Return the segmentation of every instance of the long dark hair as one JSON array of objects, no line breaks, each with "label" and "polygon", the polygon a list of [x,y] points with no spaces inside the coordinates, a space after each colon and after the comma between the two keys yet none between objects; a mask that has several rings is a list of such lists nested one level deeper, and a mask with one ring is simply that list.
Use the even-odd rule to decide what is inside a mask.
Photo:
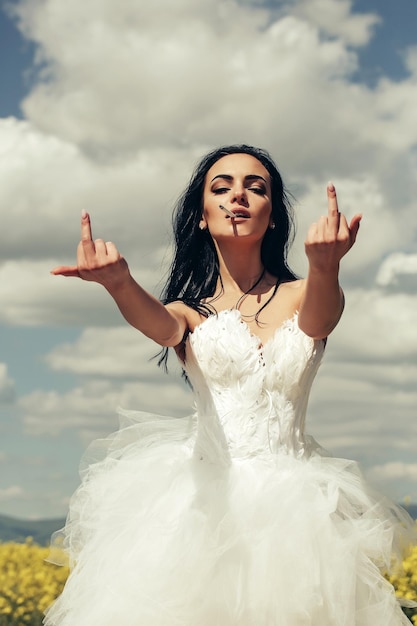
[{"label": "long dark hair", "polygon": [[[221,147],[212,151],[202,158],[195,169],[188,186],[177,202],[173,215],[173,226],[175,246],[174,257],[165,287],[162,292],[161,299],[164,304],[179,300],[207,316],[211,310],[201,301],[214,295],[219,277],[219,262],[213,241],[208,230],[200,230],[199,226],[203,209],[203,194],[206,175],[210,168],[221,158],[227,155],[242,153],[253,156],[263,165],[270,175],[271,189],[272,219],[276,227],[265,232],[261,247],[261,260],[266,271],[277,278],[277,285],[297,278],[287,264],[288,251],[294,237],[294,218],[289,196],[284,187],[282,179],[276,165],[268,152],[262,149],[242,144]],[[159,363],[166,365],[167,349],[163,349]]]}]

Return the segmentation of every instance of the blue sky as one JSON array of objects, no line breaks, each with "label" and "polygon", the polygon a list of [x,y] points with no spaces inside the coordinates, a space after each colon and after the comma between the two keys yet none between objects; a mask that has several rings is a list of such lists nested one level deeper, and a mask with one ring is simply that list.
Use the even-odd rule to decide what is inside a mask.
[{"label": "blue sky", "polygon": [[358,0],[354,5],[355,10],[366,12],[372,11],[378,14],[381,20],[375,30],[375,34],[370,43],[359,54],[361,67],[358,73],[358,79],[367,81],[373,86],[378,78],[386,76],[396,80],[401,80],[407,76],[407,71],[404,65],[403,53],[407,47],[416,43],[415,25],[417,21],[417,3],[412,0],[401,0],[395,3],[388,0]]},{"label": "blue sky", "polygon": [[[184,0],[181,11],[167,4],[164,19],[133,1],[117,13],[106,0],[99,15],[77,0],[68,5],[61,0],[47,0],[36,5],[12,3],[24,26],[25,38],[1,6],[0,17],[0,147],[0,203],[4,226],[1,237],[0,388],[0,512],[23,517],[64,516],[69,495],[78,483],[78,461],[88,442],[115,429],[117,405],[179,415],[190,412],[191,398],[175,374],[166,379],[148,360],[156,348],[126,328],[101,289],[49,277],[49,267],[73,260],[81,207],[93,212],[95,233],[106,233],[119,244],[144,285],[156,292],[167,254],[171,205],[185,183],[196,159],[213,145],[243,140],[269,148],[299,201],[299,234],[294,253],[295,269],[306,270],[302,249],[303,232],[321,210],[323,188],[330,177],[336,181],[346,212],[364,209],[364,221],[357,250],[342,270],[348,305],[343,322],[329,342],[328,354],[312,397],[309,430],[335,454],[359,460],[372,480],[399,501],[409,494],[417,502],[417,465],[415,454],[417,348],[415,324],[417,273],[415,199],[417,72],[417,2],[409,0],[395,2],[324,0],[231,4],[230,14],[223,14],[220,2]],[[35,49],[41,55],[44,68],[55,68],[46,87],[34,67]]]},{"label": "blue sky", "polygon": [[2,85],[2,89],[0,105],[0,113],[3,118],[10,115],[21,116],[20,106],[20,102],[30,89],[30,78],[32,71],[35,50],[34,45],[24,39],[18,29],[16,24],[6,12],[5,2],[2,1],[0,15],[0,68]]}]

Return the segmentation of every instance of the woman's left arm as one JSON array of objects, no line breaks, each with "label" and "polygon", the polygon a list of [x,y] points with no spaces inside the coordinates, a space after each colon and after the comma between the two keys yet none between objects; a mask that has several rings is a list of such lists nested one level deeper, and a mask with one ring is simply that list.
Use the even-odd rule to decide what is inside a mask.
[{"label": "woman's left arm", "polygon": [[327,188],[328,206],[328,214],[321,217],[319,221],[311,225],[305,243],[305,248],[309,263],[308,275],[304,283],[298,318],[300,328],[308,335],[316,339],[321,339],[327,337],[337,324],[343,311],[344,303],[344,297],[338,280],[340,260],[351,248],[355,242],[362,215],[357,213],[348,224],[344,215],[339,212],[336,193],[333,183],[329,183]]}]

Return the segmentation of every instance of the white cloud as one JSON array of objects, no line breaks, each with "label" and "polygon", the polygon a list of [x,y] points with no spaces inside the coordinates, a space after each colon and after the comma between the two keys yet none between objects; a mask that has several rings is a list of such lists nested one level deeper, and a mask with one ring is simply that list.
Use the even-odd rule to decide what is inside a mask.
[{"label": "white cloud", "polygon": [[373,363],[361,364],[356,361],[346,364],[329,359],[323,365],[313,392],[309,410],[308,429],[323,445],[335,454],[360,459],[363,464],[368,466],[374,462],[404,456],[415,458],[415,442],[417,435],[417,425],[415,417],[417,401],[417,392],[415,388],[415,381],[399,382],[390,378],[390,374],[396,370],[395,366],[388,366],[386,372],[371,374],[374,367]]},{"label": "white cloud", "polygon": [[6,502],[10,500],[19,499],[25,496],[24,491],[19,485],[12,485],[5,488],[0,488],[0,502]]},{"label": "white cloud", "polygon": [[[160,3],[159,9],[131,1],[117,6],[110,2],[101,2],[99,11],[93,3],[83,7],[82,11],[75,4],[45,2],[34,7],[29,4],[21,5],[20,12],[27,33],[41,44],[40,55],[50,63],[51,80],[39,87],[25,102],[25,112],[44,130],[57,132],[82,145],[125,146],[152,144],[163,128],[166,143],[168,128],[171,140],[180,135],[187,117],[197,110],[208,114],[214,97],[212,86],[215,77],[224,86],[224,73],[233,68],[236,44],[256,33],[263,20],[257,13],[241,10],[232,2],[227,4],[220,2],[206,3],[184,2],[180,11],[167,1]],[[208,80],[200,82],[197,90],[194,82],[204,71]],[[43,111],[52,99],[55,105],[46,118]],[[219,37],[219,45],[213,47],[213,38]],[[227,23],[227,37],[224,27]]]},{"label": "white cloud", "polygon": [[8,228],[1,233],[0,259],[46,259],[67,257],[69,261],[75,260],[75,250],[79,239],[81,209],[87,210],[92,214],[93,236],[116,240],[121,252],[128,254],[131,263],[139,258],[155,263],[153,251],[166,244],[171,207],[191,169],[193,154],[174,148],[137,150],[129,159],[110,164],[94,161],[85,156],[76,145],[52,135],[37,131],[30,122],[10,119],[0,119],[0,156],[2,164],[0,171],[1,199],[3,206],[8,208],[5,218]]},{"label": "white cloud", "polygon": [[377,14],[373,13],[361,14],[352,14],[352,6],[353,4],[351,0],[338,0],[338,3],[333,0],[298,0],[291,6],[291,10],[296,14],[306,19],[311,23],[316,25],[325,33],[331,36],[342,38],[347,44],[354,46],[363,46],[368,43],[371,37],[374,27],[380,23],[380,19]]},{"label": "white cloud", "polygon": [[107,378],[145,380],[163,384],[165,380],[164,376],[160,377],[155,362],[151,359],[161,350],[160,346],[144,336],[138,331],[129,326],[114,328],[88,328],[84,330],[76,343],[59,345],[47,355],[46,361],[52,369],[72,372],[81,376],[91,376]]},{"label": "white cloud", "polygon": [[[381,186],[381,181],[372,173],[368,173],[365,178],[361,173],[354,179],[339,177],[333,181],[336,187],[338,197],[339,209],[345,215],[348,222],[357,213],[362,213],[363,217],[355,246],[352,250],[342,261],[342,278],[346,276],[357,284],[363,282],[369,282],[369,276],[363,272],[365,268],[369,272],[374,264],[389,251],[411,243],[414,233],[410,227],[408,218],[412,210],[411,206],[398,207],[398,211],[394,214]],[[327,213],[326,182],[319,182],[315,180],[307,180],[308,189],[304,194],[299,196],[296,210],[299,227],[299,237],[304,238],[311,223],[317,221],[321,215]],[[295,260],[303,276],[306,272],[307,261],[304,255]]]},{"label": "white cloud", "polygon": [[162,415],[183,416],[192,413],[192,399],[184,384],[172,381],[162,384],[139,381],[134,383],[113,383],[109,381],[90,379],[64,394],[53,391],[36,391],[21,398],[19,403],[23,416],[26,431],[32,435],[55,436],[68,429],[75,431],[85,443],[93,438],[107,434],[117,428],[117,407],[155,413]]},{"label": "white cloud", "polygon": [[370,472],[370,476],[377,477],[382,480],[407,479],[411,479],[417,481],[417,463],[390,462],[382,465],[374,466]]},{"label": "white cloud", "polygon": [[[0,321],[6,324],[32,326],[98,324],[106,326],[121,323],[120,313],[102,286],[74,278],[68,278],[50,275],[50,270],[58,264],[57,260],[47,259],[43,261],[9,261],[0,266],[0,295],[3,304],[0,313]],[[142,284],[150,290],[158,282],[154,272],[138,270],[134,273]],[[72,263],[74,259],[67,259]]]},{"label": "white cloud", "polygon": [[366,473],[367,478],[377,487],[385,493],[392,496],[405,503],[410,502],[415,502],[417,499],[417,464],[412,462],[407,463],[400,461],[391,461],[383,464],[372,466]]},{"label": "white cloud", "polygon": [[404,59],[407,68],[411,73],[415,80],[417,76],[417,44],[408,48],[405,52]]},{"label": "white cloud", "polygon": [[[344,151],[332,151],[331,162],[345,169],[352,161],[347,154],[353,149],[356,164],[369,164],[368,157],[378,157],[373,130],[377,121],[379,133],[386,120],[379,119],[374,96],[369,90],[345,81],[356,68],[357,57],[346,45],[363,43],[368,39],[375,16],[349,13],[350,3],[331,0],[297,3],[283,16],[268,24],[265,11],[218,0],[210,2],[188,2],[184,13],[178,13],[169,0],[161,1],[159,11],[131,0],[119,5],[102,1],[99,12],[91,2],[80,10],[77,3],[50,2],[21,4],[19,10],[26,34],[39,43],[41,56],[48,65],[47,80],[31,93],[24,104],[26,114],[40,130],[60,136],[97,156],[113,158],[147,146],[187,145],[202,146],[243,140],[268,145],[293,169],[318,166],[328,159],[328,137],[336,137]],[[329,30],[343,38],[329,40]],[[326,15],[325,22],[317,22],[319,15]],[[308,141],[297,142],[296,137],[308,137]],[[319,37],[324,27],[327,36]]]},{"label": "white cloud", "polygon": [[15,398],[15,384],[13,380],[9,377],[7,365],[4,363],[0,363],[0,404],[9,404],[13,402]]},{"label": "white cloud", "polygon": [[386,361],[415,360],[417,352],[417,327],[415,323],[417,306],[417,295],[404,293],[387,293],[374,288],[348,290],[346,294],[346,310],[343,316],[338,329],[332,337],[332,341],[341,360],[351,359],[368,362],[376,361],[380,359]]},{"label": "white cloud", "polygon": [[416,408],[417,404],[417,336],[415,330],[414,313],[417,309],[415,297],[402,294],[388,295],[376,290],[347,291],[347,307],[339,325],[329,338],[324,359],[312,392],[307,429],[328,449],[337,455],[359,459],[365,467],[387,461],[415,459],[415,443],[417,436]]},{"label": "white cloud", "polygon": [[376,277],[376,284],[383,286],[396,285],[400,282],[402,277],[409,275],[413,275],[417,276],[417,254],[409,254],[398,252],[390,255],[382,262]]},{"label": "white cloud", "polygon": [[[37,40],[52,70],[47,83],[31,94],[26,102],[29,121],[4,120],[0,128],[0,144],[4,159],[0,174],[3,204],[10,207],[10,228],[0,247],[5,258],[73,258],[78,235],[78,216],[83,207],[92,211],[95,235],[109,234],[131,263],[147,266],[153,245],[159,248],[166,243],[170,205],[186,182],[194,159],[212,144],[243,140],[268,146],[296,186],[307,190],[299,195],[308,210],[309,220],[302,219],[303,230],[325,210],[324,185],[332,177],[344,195],[343,209],[364,211],[361,237],[367,244],[348,258],[352,271],[413,236],[406,218],[413,215],[414,162],[407,150],[417,141],[414,111],[416,87],[411,79],[400,83],[382,82],[375,91],[348,81],[357,59],[347,46],[349,35],[336,41],[320,37],[319,15],[335,16],[326,20],[327,28],[340,28],[366,39],[376,16],[349,13],[352,3],[317,0],[293,4],[288,13],[266,26],[266,11],[227,3],[188,3],[183,15],[164,0],[164,19],[152,9],[130,1],[115,9],[111,2],[100,3],[100,12],[91,4],[80,9],[77,3],[21,3],[17,6],[27,34]],[[392,198],[396,199],[395,209],[404,219],[394,221]],[[170,14],[177,28],[166,21]],[[219,24],[217,15],[226,11]]]}]

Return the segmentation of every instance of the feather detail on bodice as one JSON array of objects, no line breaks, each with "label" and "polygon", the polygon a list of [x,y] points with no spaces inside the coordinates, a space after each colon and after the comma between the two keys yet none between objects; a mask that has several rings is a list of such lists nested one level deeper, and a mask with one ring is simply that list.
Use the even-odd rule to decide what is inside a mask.
[{"label": "feather detail on bodice", "polygon": [[300,457],[308,452],[304,432],[306,408],[310,389],[324,352],[324,341],[315,341],[302,332],[298,325],[298,314],[283,323],[263,345],[258,337],[250,332],[248,325],[243,321],[237,309],[222,311],[206,319],[189,336],[186,351],[186,370],[194,390],[199,423],[196,449],[200,455],[218,463],[222,458],[225,462],[232,457],[268,456],[279,453],[289,453]]}]

